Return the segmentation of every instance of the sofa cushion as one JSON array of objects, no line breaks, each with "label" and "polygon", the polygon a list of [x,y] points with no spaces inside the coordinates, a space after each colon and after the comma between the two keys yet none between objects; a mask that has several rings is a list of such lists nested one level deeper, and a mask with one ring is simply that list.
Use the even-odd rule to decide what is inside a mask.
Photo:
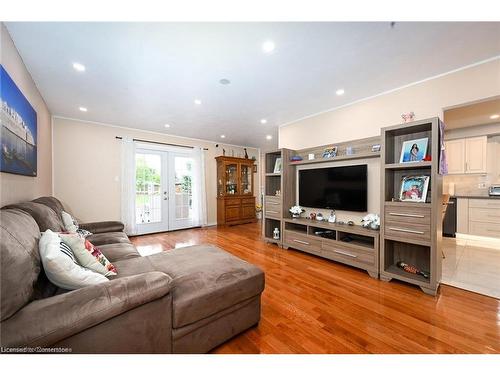
[{"label": "sofa cushion", "polygon": [[129,243],[117,243],[113,244],[100,245],[99,248],[106,257],[110,262],[115,262],[121,260],[139,257],[141,256],[135,247],[135,246]]},{"label": "sofa cushion", "polygon": [[38,226],[34,219],[24,211],[9,209],[2,209],[0,212],[0,238],[1,296],[1,313],[0,320],[2,321],[8,318],[32,299],[34,288],[34,284],[38,278],[41,269],[38,245],[40,234]]},{"label": "sofa cushion", "polygon": [[32,200],[32,202],[42,204],[52,209],[61,219],[62,221],[62,212],[64,208],[63,204],[56,198],[51,196],[47,196],[43,197],[40,197],[36,199]]},{"label": "sofa cushion", "polygon": [[61,218],[54,210],[47,206],[43,204],[34,202],[21,202],[23,203],[12,204],[3,208],[15,209],[19,209],[26,212],[31,215],[38,225],[40,232],[44,232],[49,229],[55,232],[59,232],[64,230],[64,226]]},{"label": "sofa cushion", "polygon": [[119,271],[118,278],[153,271],[161,271],[173,278],[173,328],[179,328],[206,318],[238,303],[260,294],[264,288],[264,274],[259,268],[236,257],[212,245],[198,245],[155,254],[150,256],[124,260],[115,262],[115,265]]},{"label": "sofa cushion", "polygon": [[130,243],[128,236],[123,232],[110,232],[106,233],[95,233],[85,238],[97,246],[100,246],[108,244],[125,243]]}]

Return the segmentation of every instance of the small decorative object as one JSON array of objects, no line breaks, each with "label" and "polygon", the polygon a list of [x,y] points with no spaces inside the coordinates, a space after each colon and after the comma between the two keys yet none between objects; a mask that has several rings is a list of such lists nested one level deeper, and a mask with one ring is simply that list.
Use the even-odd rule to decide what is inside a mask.
[{"label": "small decorative object", "polygon": [[253,157],[252,155],[251,160],[256,161],[256,157],[254,155]]},{"label": "small decorative object", "polygon": [[273,239],[275,240],[279,240],[280,238],[280,231],[278,227],[275,227],[273,233]]},{"label": "small decorative object", "polygon": [[223,156],[227,155],[226,154],[226,151],[223,147]]},{"label": "small decorative object", "polygon": [[253,166],[253,173],[257,173],[257,166],[255,163]]},{"label": "small decorative object", "polygon": [[316,218],[316,213],[312,212],[309,216],[311,220],[315,220]]},{"label": "small decorative object", "polygon": [[317,213],[316,216],[316,220],[319,221],[323,221],[324,219],[323,215],[321,213]]},{"label": "small decorative object", "polygon": [[298,206],[292,206],[289,210],[289,211],[292,215],[293,218],[299,218],[301,214],[305,211],[302,207],[297,205]]},{"label": "small decorative object", "polygon": [[280,190],[276,190],[275,192],[275,196],[280,196],[281,195],[281,191]]},{"label": "small decorative object", "polygon": [[432,161],[432,156],[430,155],[426,155],[423,160],[424,161]]},{"label": "small decorative object", "polygon": [[337,155],[337,148],[338,147],[334,146],[330,148],[326,148],[323,153],[323,158],[329,158],[336,157]]},{"label": "small decorative object", "polygon": [[403,113],[401,116],[403,120],[403,123],[405,123],[413,121],[415,117],[415,115],[413,111],[412,111],[408,113]]},{"label": "small decorative object", "polygon": [[314,160],[315,158],[315,154],[313,153],[309,153],[308,156],[308,160]]},{"label": "small decorative object", "polygon": [[279,157],[275,159],[274,173],[281,173],[282,166],[282,162],[281,157]]},{"label": "small decorative object", "polygon": [[297,155],[293,156],[290,159],[291,163],[292,162],[302,161],[304,159],[301,156]]},{"label": "small decorative object", "polygon": [[354,221],[350,220],[346,223],[350,226],[354,226],[354,224],[355,226]]},{"label": "small decorative object", "polygon": [[366,228],[370,228],[375,230],[379,229],[380,225],[380,216],[377,214],[368,214],[361,220],[362,224],[362,226]]},{"label": "small decorative object", "polygon": [[336,221],[336,215],[335,210],[332,210],[328,219],[328,222],[331,223],[335,223]]},{"label": "small decorative object", "polygon": [[400,158],[400,163],[413,162],[422,161],[426,157],[428,142],[428,137],[418,139],[405,141],[402,146]]},{"label": "small decorative object", "polygon": [[348,146],[347,148],[346,146],[346,155],[353,155],[354,153],[354,151],[352,147]]},{"label": "small decorative object", "polygon": [[430,176],[407,176],[402,179],[400,192],[399,197],[400,201],[421,202],[426,202],[428,187],[430,179]]},{"label": "small decorative object", "polygon": [[231,156],[234,157],[235,156],[234,151],[232,148],[231,152]]},{"label": "small decorative object", "polygon": [[247,154],[247,150],[248,149],[244,148],[244,155],[245,159],[249,159],[248,152]]},{"label": "small decorative object", "polygon": [[381,145],[379,144],[374,144],[376,145],[372,145],[372,147],[371,151],[374,152],[379,152],[381,149]]},{"label": "small decorative object", "polygon": [[397,264],[398,267],[402,269],[406,272],[413,274],[420,275],[427,279],[429,278],[429,273],[425,272],[421,270],[415,266],[411,265],[401,261],[398,261]]}]

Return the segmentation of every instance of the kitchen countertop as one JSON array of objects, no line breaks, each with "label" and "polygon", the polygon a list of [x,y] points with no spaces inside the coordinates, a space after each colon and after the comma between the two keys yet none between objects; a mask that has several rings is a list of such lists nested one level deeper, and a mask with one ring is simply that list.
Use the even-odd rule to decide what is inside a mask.
[{"label": "kitchen countertop", "polygon": [[500,199],[500,196],[479,195],[473,195],[475,194],[467,195],[461,194],[457,194],[450,197],[459,198],[478,199]]}]

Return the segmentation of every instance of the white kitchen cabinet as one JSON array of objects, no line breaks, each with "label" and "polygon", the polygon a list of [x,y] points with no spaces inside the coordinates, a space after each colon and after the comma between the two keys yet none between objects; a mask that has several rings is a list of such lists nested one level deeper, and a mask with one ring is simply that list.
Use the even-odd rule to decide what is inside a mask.
[{"label": "white kitchen cabinet", "polygon": [[445,141],[446,159],[448,163],[448,174],[465,174],[465,139],[456,139],[456,140]]},{"label": "white kitchen cabinet", "polygon": [[481,136],[479,137],[465,138],[446,141],[445,146],[447,155],[448,169],[448,174],[482,174],[487,173],[487,136]]}]

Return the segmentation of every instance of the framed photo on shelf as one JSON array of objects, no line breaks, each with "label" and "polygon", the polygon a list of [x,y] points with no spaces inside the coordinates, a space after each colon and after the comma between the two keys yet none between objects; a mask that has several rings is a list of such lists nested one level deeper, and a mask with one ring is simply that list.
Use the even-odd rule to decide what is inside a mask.
[{"label": "framed photo on shelf", "polygon": [[421,175],[423,176],[407,176],[402,178],[399,199],[400,201],[419,202],[426,202],[427,195],[430,176]]},{"label": "framed photo on shelf", "polygon": [[423,161],[426,156],[427,152],[428,142],[428,137],[412,140],[410,140],[403,142],[400,158],[400,163],[414,162]]},{"label": "framed photo on shelf", "polygon": [[282,162],[281,157],[277,157],[275,161],[274,172],[272,173],[281,173],[282,166]]}]

